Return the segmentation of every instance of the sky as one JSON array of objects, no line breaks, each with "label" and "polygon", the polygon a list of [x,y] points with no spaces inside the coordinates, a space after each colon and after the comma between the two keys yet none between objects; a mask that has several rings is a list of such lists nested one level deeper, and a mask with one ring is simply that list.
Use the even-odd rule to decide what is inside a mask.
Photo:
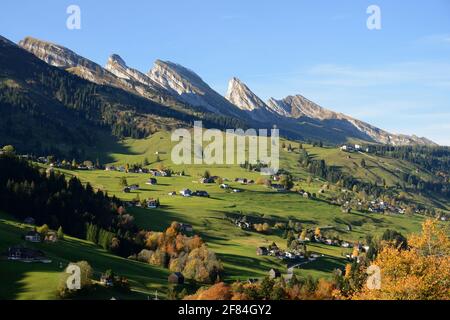
[{"label": "sky", "polygon": [[[414,134],[427,137],[442,145],[450,145],[450,0],[444,0],[340,0],[334,1],[272,0],[194,0],[136,1],[40,0],[2,0],[0,6],[0,35],[17,42],[27,36],[31,36],[63,45],[104,66],[110,54],[117,53],[132,67],[147,73],[156,59],[168,60],[192,69],[220,94],[225,94],[229,78],[237,76],[264,100],[270,97],[280,99],[289,95],[300,94],[329,109],[347,114],[394,133]],[[68,5],[78,5],[81,11],[81,29],[71,30],[66,27]],[[366,23],[369,16],[366,9],[371,5],[379,6],[381,15],[381,30],[369,30]]]}]

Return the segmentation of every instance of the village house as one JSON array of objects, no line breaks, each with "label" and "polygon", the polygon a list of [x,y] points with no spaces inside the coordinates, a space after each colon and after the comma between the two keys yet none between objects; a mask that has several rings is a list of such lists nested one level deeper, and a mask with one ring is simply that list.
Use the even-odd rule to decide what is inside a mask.
[{"label": "village house", "polygon": [[157,183],[157,179],[155,178],[151,178],[147,180],[146,184],[149,185],[156,185]]},{"label": "village house", "polygon": [[172,284],[177,284],[179,285],[184,284],[184,277],[181,272],[177,272],[170,274],[168,278],[168,282]]},{"label": "village house", "polygon": [[28,248],[20,246],[12,246],[14,247],[9,247],[8,250],[7,254],[8,260],[14,260],[28,262],[36,262],[49,263],[52,261],[45,257],[45,254],[41,251]]},{"label": "village house", "polygon": [[58,240],[57,233],[54,231],[48,231],[44,238],[44,242],[49,243],[56,243]]},{"label": "village house", "polygon": [[154,209],[158,208],[160,204],[159,201],[160,200],[154,199],[150,198],[152,199],[147,199],[146,204],[147,209]]},{"label": "village house", "polygon": [[192,191],[188,189],[185,189],[180,191],[180,195],[184,197],[191,197],[192,195]]},{"label": "village house", "polygon": [[215,182],[214,178],[212,177],[208,177],[210,178],[202,178],[198,181],[202,184],[211,184]]},{"label": "village house", "polygon": [[25,241],[36,243],[42,242],[41,241],[41,234],[36,231],[30,231],[26,233],[24,239],[25,237]]},{"label": "village house", "polygon": [[129,187],[124,187],[123,190],[124,193],[130,193],[131,192],[131,188]]},{"label": "village house", "polygon": [[279,192],[285,192],[286,190],[285,186],[280,184],[274,184],[270,186],[273,187],[271,188]]},{"label": "village house", "polygon": [[138,184],[133,184],[129,186],[130,190],[133,191],[139,190],[140,188]]},{"label": "village house", "polygon": [[192,225],[183,223],[182,224],[181,222],[180,227],[181,232],[193,232],[193,229]]},{"label": "village house", "polygon": [[268,255],[269,252],[267,248],[265,247],[258,247],[256,251],[256,254],[259,256],[264,256]]},{"label": "village house", "polygon": [[112,276],[108,276],[104,274],[102,274],[100,280],[100,282],[103,286],[108,287],[113,287],[114,285],[114,280]]},{"label": "village house", "polygon": [[200,197],[205,197],[209,198],[210,196],[206,191],[198,190],[199,191],[195,191],[194,194],[195,196]]},{"label": "village house", "polygon": [[268,274],[270,279],[276,279],[281,277],[281,272],[277,269],[274,268],[270,270]]}]

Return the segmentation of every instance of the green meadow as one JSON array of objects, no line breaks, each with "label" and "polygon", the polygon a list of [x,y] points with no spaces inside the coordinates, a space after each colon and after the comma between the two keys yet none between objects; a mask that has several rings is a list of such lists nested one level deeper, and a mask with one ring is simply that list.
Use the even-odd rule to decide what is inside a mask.
[{"label": "green meadow", "polygon": [[[272,268],[278,268],[285,274],[286,263],[276,258],[256,255],[256,247],[266,246],[274,242],[281,248],[286,248],[286,241],[282,236],[282,231],[273,229],[269,235],[239,229],[227,218],[233,215],[242,214],[273,225],[278,222],[298,221],[306,228],[333,227],[333,232],[342,239],[352,242],[365,239],[366,235],[379,235],[389,228],[397,230],[406,235],[419,231],[423,218],[419,216],[406,216],[354,213],[342,213],[341,209],[323,200],[306,199],[296,193],[279,193],[261,185],[242,185],[233,181],[238,177],[256,180],[261,174],[254,172],[249,172],[236,165],[174,165],[170,160],[170,152],[173,145],[167,133],[157,133],[150,138],[141,140],[124,140],[120,148],[109,153],[104,150],[97,150],[100,159],[110,159],[110,164],[119,165],[142,163],[146,160],[150,163],[147,167],[165,166],[176,172],[184,170],[186,176],[157,177],[158,185],[151,186],[144,183],[150,178],[149,174],[126,173],[113,171],[77,171],[59,170],[69,176],[74,174],[85,183],[89,182],[94,188],[101,189],[124,200],[155,198],[160,199],[161,207],[157,209],[129,208],[129,212],[134,216],[139,227],[154,231],[162,231],[173,221],[192,224],[195,234],[199,234],[224,263],[226,281],[263,277]],[[129,260],[112,255],[88,242],[68,237],[64,240],[53,245],[39,244],[35,246],[46,252],[53,261],[50,265],[23,264],[18,262],[0,261],[0,276],[2,285],[0,289],[0,298],[17,299],[53,299],[60,274],[59,262],[66,264],[72,261],[87,260],[99,273],[111,268],[117,273],[129,277],[133,290],[129,298],[146,298],[156,290],[164,294],[167,288],[167,270]],[[368,173],[364,173],[362,168],[355,168],[354,163],[358,164],[361,158],[369,155],[351,154],[351,159],[336,148],[314,148],[308,145],[304,145],[310,154],[341,166],[363,179],[374,174],[394,183],[394,176],[390,179],[387,167],[397,167],[403,170],[413,170],[411,165],[386,159],[369,160]],[[310,244],[307,249],[320,255],[319,259],[294,270],[298,276],[331,277],[333,269],[345,267],[346,261],[344,257],[348,249],[320,244]],[[281,151],[281,168],[285,168],[301,179],[295,187],[316,193],[324,182],[316,179],[309,186],[304,180],[309,174],[300,169],[297,163],[298,156],[297,143],[292,143],[294,152]],[[21,243],[20,236],[26,228],[2,213],[0,223],[0,251],[4,251],[8,246]],[[224,179],[226,184],[243,192],[237,193],[221,189],[218,184],[199,184],[199,179],[205,170]],[[187,189],[204,190],[210,194],[210,198],[169,196],[169,192]],[[140,184],[140,190],[123,194],[120,180],[123,176],[129,184]],[[100,292],[93,296],[101,299],[115,294]],[[352,227],[352,232],[345,229],[349,223]]]}]

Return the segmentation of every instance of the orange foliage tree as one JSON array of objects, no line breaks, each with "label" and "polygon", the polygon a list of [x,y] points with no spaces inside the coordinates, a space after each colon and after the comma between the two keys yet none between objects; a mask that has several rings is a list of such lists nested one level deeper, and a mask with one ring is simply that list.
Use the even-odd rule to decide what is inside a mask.
[{"label": "orange foliage tree", "polygon": [[381,269],[381,289],[371,289],[365,286],[361,290],[353,295],[352,299],[377,299],[390,300],[394,299],[415,300],[446,300],[450,299],[450,243],[448,235],[448,231],[443,228],[434,220],[426,220],[422,226],[422,233],[418,235],[414,235],[408,240],[409,248],[402,250],[391,245],[385,245],[373,263]]}]

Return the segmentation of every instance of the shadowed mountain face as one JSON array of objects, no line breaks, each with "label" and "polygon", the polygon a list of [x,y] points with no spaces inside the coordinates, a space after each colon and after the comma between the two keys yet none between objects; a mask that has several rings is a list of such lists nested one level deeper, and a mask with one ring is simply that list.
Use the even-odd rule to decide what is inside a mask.
[{"label": "shadowed mountain face", "polygon": [[[248,86],[235,77],[230,81],[226,98],[216,92],[193,71],[172,62],[157,60],[151,70],[146,74],[127,66],[124,60],[118,55],[110,55],[105,68],[59,45],[27,37],[19,43],[20,46],[48,64],[57,67],[93,83],[108,87],[112,90],[124,90],[134,95],[156,103],[157,108],[180,113],[182,119],[191,122],[194,114],[202,113],[205,119],[209,119],[210,124],[217,123],[217,116],[222,127],[234,128],[235,124],[259,128],[272,128],[275,124],[285,136],[299,139],[320,140],[335,144],[344,143],[351,139],[356,139],[392,145],[435,144],[428,139],[411,136],[392,134],[366,123],[340,113],[325,109],[300,95],[290,96],[280,100],[272,98],[265,102],[250,90]],[[128,103],[130,109],[135,110],[137,106],[132,104],[137,102],[130,97],[131,101],[121,101]],[[19,48],[5,38],[2,43]],[[128,119],[128,123],[138,123],[132,117]]]}]

